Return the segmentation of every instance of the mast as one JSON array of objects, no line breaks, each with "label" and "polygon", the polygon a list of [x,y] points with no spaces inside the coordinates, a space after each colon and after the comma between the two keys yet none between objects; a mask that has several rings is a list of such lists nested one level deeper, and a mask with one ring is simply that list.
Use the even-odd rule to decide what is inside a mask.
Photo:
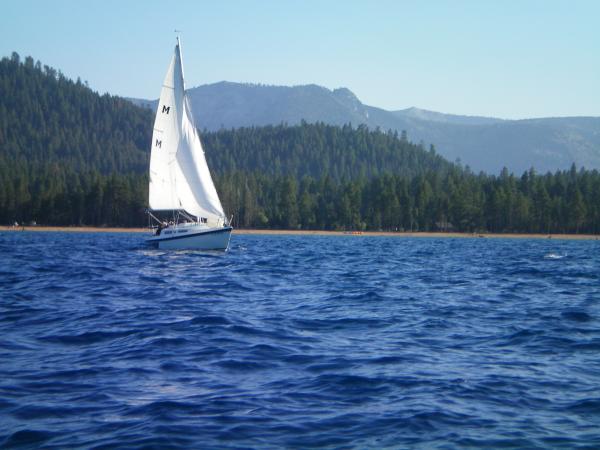
[{"label": "mast", "polygon": [[183,68],[182,52],[181,47],[179,32],[180,33],[179,29],[174,31],[177,33],[176,40],[177,41],[176,48],[178,53],[181,73],[182,83],[183,85],[184,95],[185,97],[185,80]]}]

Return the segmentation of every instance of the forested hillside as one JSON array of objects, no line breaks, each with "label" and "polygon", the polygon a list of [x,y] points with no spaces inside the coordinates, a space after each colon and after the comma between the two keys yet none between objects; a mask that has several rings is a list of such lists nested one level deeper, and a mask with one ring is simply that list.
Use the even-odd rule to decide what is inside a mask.
[{"label": "forested hillside", "polygon": [[360,126],[356,129],[348,125],[339,127],[319,123],[313,124],[303,123],[297,126],[273,126],[245,128],[208,133],[204,133],[202,138],[210,167],[218,175],[224,175],[233,171],[254,172],[273,175],[289,175],[298,179],[307,176],[318,178],[328,176],[337,181],[348,179],[369,178],[385,173],[392,173],[407,177],[411,177],[429,171],[444,173],[453,166],[437,154],[432,146],[427,152],[420,146],[408,142],[405,136],[399,137],[397,133],[374,131],[369,131],[366,126]]},{"label": "forested hillside", "polygon": [[[12,57],[0,60],[0,223],[35,220],[50,224],[84,224],[116,223],[133,226],[144,221],[143,207],[146,194],[147,145],[152,121],[152,113],[141,109],[120,98],[95,93],[79,80],[75,82],[66,78],[59,72],[28,57],[22,62],[17,54],[13,53]],[[129,205],[126,212],[122,205]]]},{"label": "forested hillside", "polygon": [[[442,159],[433,149],[410,143],[404,133],[371,131],[364,127],[303,124],[253,127],[202,133],[202,140],[225,210],[234,216],[234,226],[301,229],[443,230],[509,232],[600,232],[600,174],[596,171],[570,170],[540,175],[531,170],[518,177],[505,170],[498,176],[478,174]],[[95,93],[83,83],[66,79],[61,73],[28,58],[21,62],[18,54],[0,61],[0,223],[36,221],[41,224],[140,226],[146,224],[147,169],[153,114],[122,99]]]}]

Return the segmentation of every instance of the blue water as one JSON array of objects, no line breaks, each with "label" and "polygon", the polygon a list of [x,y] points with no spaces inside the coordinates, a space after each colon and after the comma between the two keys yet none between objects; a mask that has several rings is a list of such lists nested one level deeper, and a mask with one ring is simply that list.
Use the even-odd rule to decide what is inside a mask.
[{"label": "blue water", "polygon": [[62,448],[465,448],[600,448],[600,241],[394,238],[353,236],[234,236],[229,254],[149,250],[142,245],[142,234],[0,233],[0,447]]}]

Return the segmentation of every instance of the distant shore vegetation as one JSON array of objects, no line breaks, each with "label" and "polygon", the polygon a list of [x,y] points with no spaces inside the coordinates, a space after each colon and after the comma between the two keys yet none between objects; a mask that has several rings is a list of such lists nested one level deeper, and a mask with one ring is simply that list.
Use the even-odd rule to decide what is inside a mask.
[{"label": "distant shore vegetation", "polygon": [[[202,141],[225,210],[234,217],[233,226],[253,228],[348,230],[493,232],[497,233],[600,233],[600,172],[576,167],[553,173],[539,174],[533,169],[517,176],[505,170],[498,174],[473,173],[469,168],[442,159],[432,146],[410,143],[405,133],[387,132],[359,127],[303,123],[296,126],[279,125],[200,133]],[[85,82],[69,80],[59,72],[28,57],[23,60],[15,53],[0,61],[0,224],[37,222],[44,225],[145,226],[148,181],[147,172],[153,113],[120,98],[91,91]]]}]

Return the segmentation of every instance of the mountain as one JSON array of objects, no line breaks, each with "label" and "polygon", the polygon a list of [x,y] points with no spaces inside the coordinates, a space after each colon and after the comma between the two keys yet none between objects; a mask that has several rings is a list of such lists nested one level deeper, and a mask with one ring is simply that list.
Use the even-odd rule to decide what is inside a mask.
[{"label": "mountain", "polygon": [[421,109],[414,107],[403,110],[393,111],[396,116],[402,118],[409,118],[427,121],[463,125],[482,125],[503,122],[503,119],[478,116],[466,116],[447,114]]},{"label": "mountain", "polygon": [[[303,120],[310,123],[321,122],[336,125],[342,125],[350,123],[357,125],[368,121],[368,114],[358,99],[347,89],[339,89],[332,91],[316,85],[289,87],[222,82],[214,84],[196,87],[187,90],[198,126],[202,129],[213,131],[223,128],[233,128],[270,125],[276,125],[281,123],[298,124]],[[137,105],[155,109],[157,101],[129,99]]]},{"label": "mountain", "polygon": [[[485,117],[452,115],[414,108],[392,111],[365,105],[349,90],[345,88],[331,90],[315,85],[287,87],[221,82],[188,89],[198,128],[211,130],[285,123],[292,124],[322,122],[335,125],[351,124],[355,126],[363,124],[372,129],[406,131],[410,140],[434,145],[440,154],[451,161],[459,160],[474,170],[497,174],[504,166],[514,173],[521,173],[533,167],[539,172],[567,169],[574,163],[580,167],[600,169],[600,117],[578,117],[507,120]],[[129,99],[137,104],[155,109],[156,101]]]}]

